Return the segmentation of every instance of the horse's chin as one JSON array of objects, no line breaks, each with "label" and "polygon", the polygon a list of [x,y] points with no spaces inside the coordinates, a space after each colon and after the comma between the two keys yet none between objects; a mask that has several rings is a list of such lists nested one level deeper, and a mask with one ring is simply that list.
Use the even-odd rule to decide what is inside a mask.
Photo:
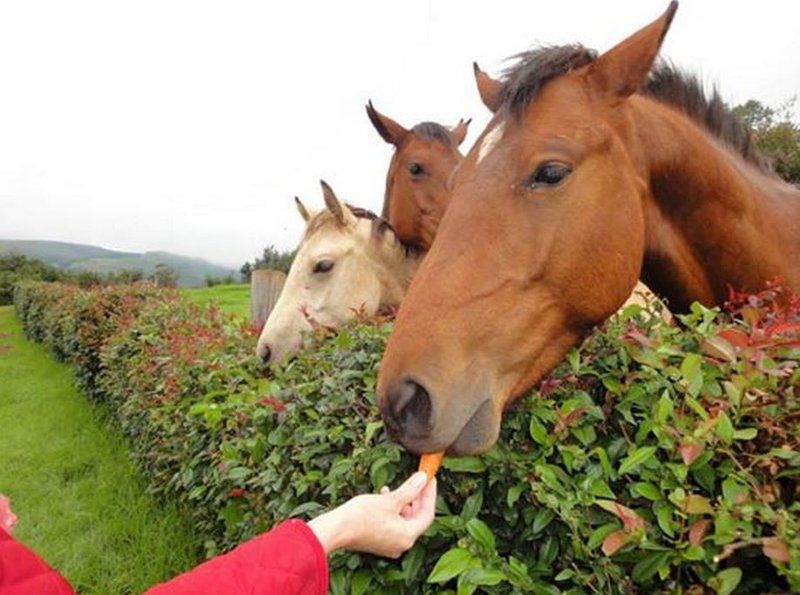
[{"label": "horse's chin", "polygon": [[489,450],[495,443],[499,435],[502,414],[491,399],[487,399],[478,408],[460,432],[453,443],[446,449],[446,453],[451,456],[463,456],[480,454]]},{"label": "horse's chin", "polygon": [[501,415],[489,397],[485,401],[481,402],[462,426],[442,428],[439,434],[433,434],[423,437],[405,437],[398,435],[396,430],[387,424],[386,430],[391,440],[399,443],[408,451],[417,455],[444,451],[449,456],[463,456],[480,454],[490,449],[496,441],[499,434]]}]

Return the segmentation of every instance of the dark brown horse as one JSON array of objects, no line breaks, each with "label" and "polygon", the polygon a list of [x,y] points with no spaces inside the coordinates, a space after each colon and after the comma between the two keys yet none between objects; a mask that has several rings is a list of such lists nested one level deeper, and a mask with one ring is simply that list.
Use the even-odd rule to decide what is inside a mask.
[{"label": "dark brown horse", "polygon": [[382,138],[395,147],[387,175],[386,190],[382,215],[395,229],[398,237],[405,243],[427,251],[430,247],[437,228],[450,199],[450,191],[447,185],[453,171],[463,158],[458,148],[466,136],[469,121],[460,120],[451,130],[435,122],[423,122],[410,129],[405,128],[392,119],[378,112],[370,101],[366,107],[368,116]]},{"label": "dark brown horse", "polygon": [[751,291],[778,276],[792,289],[800,290],[800,190],[779,180],[760,161],[746,132],[726,111],[718,96],[706,97],[698,81],[664,65],[652,66],[677,7],[673,2],[663,16],[600,56],[580,46],[549,47],[522,54],[500,82],[485,78],[480,95],[496,114],[454,175],[452,198],[430,250],[403,301],[381,367],[378,387],[379,403],[389,431],[411,451],[465,454],[487,450],[497,439],[502,411],[556,365],[596,325],[619,307],[640,277],[676,309],[685,309],[694,299],[710,305],[723,302],[728,286]]}]

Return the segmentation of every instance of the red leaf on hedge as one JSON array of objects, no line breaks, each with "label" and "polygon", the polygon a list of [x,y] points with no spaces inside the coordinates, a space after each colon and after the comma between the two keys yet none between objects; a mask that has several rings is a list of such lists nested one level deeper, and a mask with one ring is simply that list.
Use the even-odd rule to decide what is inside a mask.
[{"label": "red leaf on hedge", "polygon": [[652,348],[658,345],[656,340],[643,333],[639,328],[632,324],[629,324],[628,328],[622,336],[622,339],[638,344],[644,347]]},{"label": "red leaf on hedge", "polygon": [[746,333],[738,329],[725,329],[721,331],[716,335],[731,344],[738,347],[745,347],[749,345],[749,338]]},{"label": "red leaf on hedge", "polygon": [[588,407],[584,406],[577,408],[564,416],[557,414],[558,420],[553,433],[558,433],[563,430],[572,426],[578,421],[582,414],[588,411]]},{"label": "red leaf on hedge", "polygon": [[796,323],[782,322],[770,326],[764,329],[764,333],[768,336],[772,336],[776,334],[782,334],[788,332],[793,332],[800,331],[800,323]]},{"label": "red leaf on hedge", "polygon": [[781,539],[777,537],[770,537],[764,539],[762,543],[763,547],[763,553],[773,560],[780,562],[786,563],[790,562],[790,554],[786,543]]},{"label": "red leaf on hedge", "polygon": [[286,405],[281,401],[277,399],[270,397],[263,397],[258,400],[258,403],[272,407],[276,412],[280,412],[285,411]]},{"label": "red leaf on hedge", "polygon": [[736,348],[729,342],[721,337],[717,336],[705,339],[700,346],[704,354],[719,360],[734,362],[736,361]]},{"label": "red leaf on hedge", "polygon": [[696,443],[692,443],[688,444],[681,444],[678,448],[685,465],[691,465],[703,452],[704,448],[702,444]]},{"label": "red leaf on hedge", "polygon": [[602,551],[606,556],[610,556],[627,544],[630,538],[629,534],[621,530],[616,530],[608,535],[603,541],[602,546]]},{"label": "red leaf on hedge", "polygon": [[615,502],[614,505],[617,517],[622,521],[626,531],[630,532],[640,528],[644,528],[646,522],[632,510]]},{"label": "red leaf on hedge", "polygon": [[229,492],[229,496],[232,497],[241,497],[245,495],[246,491],[244,488],[232,488]]},{"label": "red leaf on hedge", "polygon": [[710,520],[700,520],[696,521],[690,530],[689,537],[689,541],[691,545],[696,546],[700,545],[705,535],[710,524]]},{"label": "red leaf on hedge", "polygon": [[565,381],[564,379],[554,378],[550,378],[548,377],[540,383],[538,390],[541,395],[545,397],[553,393],[558,387],[562,385]]}]

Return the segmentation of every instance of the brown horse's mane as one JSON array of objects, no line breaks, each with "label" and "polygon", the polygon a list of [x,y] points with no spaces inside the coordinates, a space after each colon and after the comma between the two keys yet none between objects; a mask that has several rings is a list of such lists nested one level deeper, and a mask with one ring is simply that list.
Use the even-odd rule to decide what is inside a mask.
[{"label": "brown horse's mane", "polygon": [[[682,71],[669,61],[661,60],[653,68],[641,93],[674,107],[681,111],[765,173],[773,173],[769,161],[756,148],[752,131],[734,115],[722,99],[715,86],[708,95],[699,76]],[[521,53],[510,58],[516,62],[502,72],[502,91],[503,103],[509,107],[513,113],[519,113],[523,107],[533,101],[544,84],[548,81],[572,70],[589,64],[597,58],[597,52],[578,44],[559,46],[545,46]]]},{"label": "brown horse's mane", "polygon": [[[345,203],[345,207],[357,218],[366,220],[371,222],[371,235],[375,238],[381,238],[387,234],[391,234],[394,238],[404,249],[407,256],[414,256],[419,254],[421,250],[415,246],[403,243],[397,235],[393,226],[386,220],[367,209]],[[308,223],[305,233],[304,239],[308,238],[330,222],[336,221],[336,216],[331,212],[326,209],[315,214]]]},{"label": "brown horse's mane", "polygon": [[415,125],[411,130],[411,132],[428,139],[438,141],[445,145],[446,147],[451,148],[453,144],[450,132],[447,128],[440,124],[435,122],[426,121]]}]

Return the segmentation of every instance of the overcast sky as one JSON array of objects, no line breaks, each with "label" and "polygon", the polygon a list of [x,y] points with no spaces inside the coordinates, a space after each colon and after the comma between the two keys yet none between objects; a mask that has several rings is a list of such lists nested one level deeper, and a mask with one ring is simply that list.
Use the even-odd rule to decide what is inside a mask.
[{"label": "overcast sky", "polygon": [[[285,249],[296,245],[303,227],[290,199],[297,193],[311,208],[323,204],[317,180],[325,178],[345,201],[380,211],[390,150],[367,121],[363,106],[370,97],[379,110],[408,126],[426,119],[452,126],[461,116],[474,118],[465,148],[476,138],[489,118],[475,90],[470,63],[475,59],[492,74],[500,71],[505,57],[540,43],[579,42],[602,51],[662,13],[667,0],[594,1],[465,0],[201,2],[197,0],[75,1],[4,0],[0,5],[0,238],[61,240],[135,251],[163,249],[237,266],[271,242]],[[800,92],[800,3],[795,0],[750,2],[683,0],[661,53],[718,85],[729,103],[755,98],[774,106]]]}]

